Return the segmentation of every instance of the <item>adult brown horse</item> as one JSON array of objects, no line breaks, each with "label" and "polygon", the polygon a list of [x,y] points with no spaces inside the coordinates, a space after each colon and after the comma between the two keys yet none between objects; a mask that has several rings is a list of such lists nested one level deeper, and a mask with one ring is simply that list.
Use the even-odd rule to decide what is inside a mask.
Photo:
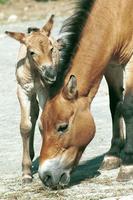
[{"label": "adult brown horse", "polygon": [[[112,115],[113,127],[113,135],[111,147],[103,162],[103,168],[115,168],[121,165],[118,180],[122,181],[132,179],[133,177],[133,91],[133,66],[132,62],[133,44],[133,0],[114,0],[110,1],[104,0],[82,0],[79,4],[76,12],[67,22],[61,30],[72,33],[65,37],[66,47],[63,51],[61,57],[60,70],[60,74],[54,87],[51,88],[51,97],[47,103],[42,114],[43,132],[43,142],[40,157],[39,175],[44,184],[50,187],[54,187],[60,185],[68,185],[70,178],[70,173],[73,168],[78,162],[84,150],[93,138],[95,133],[95,126],[93,118],[90,111],[91,103],[98,89],[101,80],[104,74],[109,85],[110,99],[110,106]],[[124,118],[126,129],[126,137],[122,137],[122,117]],[[123,93],[123,72],[125,68],[125,91]],[[125,153],[120,157],[121,152]]]}]

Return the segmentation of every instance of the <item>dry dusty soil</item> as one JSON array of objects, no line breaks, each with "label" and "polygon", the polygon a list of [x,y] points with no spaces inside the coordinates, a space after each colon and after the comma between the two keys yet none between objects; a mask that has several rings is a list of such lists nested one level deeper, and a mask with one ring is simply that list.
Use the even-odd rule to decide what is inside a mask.
[{"label": "dry dusty soil", "polygon": [[7,0],[7,3],[5,4],[0,4],[0,23],[6,23],[24,21],[41,19],[51,14],[55,14],[58,16],[64,16],[68,15],[69,16],[72,14],[75,3],[74,4],[75,0],[68,0],[70,1],[62,0],[48,0],[44,1],[38,0]]},{"label": "dry dusty soil", "polygon": [[[53,191],[44,187],[38,177],[37,170],[37,160],[39,153],[41,144],[41,140],[38,127],[36,129],[35,145],[36,151],[36,157],[33,163],[34,181],[28,185],[23,185],[21,181],[21,161],[22,151],[21,138],[19,132],[19,126],[20,114],[18,102],[16,96],[15,66],[19,44],[15,41],[3,35],[5,30],[26,31],[28,26],[42,26],[45,20],[33,21],[34,20],[26,22],[0,26],[0,200],[50,200],[48,199],[56,200],[75,200],[73,199],[82,200],[97,200],[101,199],[116,200],[133,200],[133,181],[122,183],[116,181],[117,174],[119,169],[108,171],[100,171],[99,167],[102,161],[104,154],[110,148],[111,134],[111,121],[108,103],[108,90],[104,79],[98,93],[94,100],[92,107],[92,111],[95,119],[97,129],[95,138],[93,140],[87,147],[77,168],[71,177],[71,181],[68,187],[64,189]],[[53,33],[53,36],[57,37],[61,24],[65,17],[56,16],[55,25]]]}]

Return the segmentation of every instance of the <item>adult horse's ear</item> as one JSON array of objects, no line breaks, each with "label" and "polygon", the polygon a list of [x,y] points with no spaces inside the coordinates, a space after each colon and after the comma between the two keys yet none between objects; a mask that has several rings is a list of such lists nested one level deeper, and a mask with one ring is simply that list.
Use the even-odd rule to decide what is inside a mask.
[{"label": "adult horse's ear", "polygon": [[15,39],[21,43],[25,43],[25,39],[26,37],[24,33],[14,32],[5,31],[6,34],[11,37]]},{"label": "adult horse's ear", "polygon": [[64,97],[69,100],[73,100],[77,98],[78,96],[77,84],[77,80],[75,76],[73,75],[71,75],[69,80],[65,87],[64,86],[63,93]]},{"label": "adult horse's ear", "polygon": [[51,16],[48,21],[41,30],[42,30],[43,32],[44,30],[47,35],[48,37],[50,34],[53,26],[54,20],[54,15],[51,15]]}]

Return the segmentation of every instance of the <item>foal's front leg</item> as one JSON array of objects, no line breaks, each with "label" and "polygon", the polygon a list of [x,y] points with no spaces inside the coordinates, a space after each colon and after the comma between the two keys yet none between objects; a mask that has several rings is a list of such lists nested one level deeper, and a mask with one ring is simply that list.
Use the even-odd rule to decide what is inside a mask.
[{"label": "foal's front leg", "polygon": [[33,142],[34,135],[34,131],[36,120],[38,116],[36,113],[36,116],[34,111],[33,113],[33,109],[35,109],[35,106],[32,105],[35,104],[35,100],[36,101],[34,96],[30,97],[26,94],[25,90],[19,85],[18,84],[17,93],[20,105],[21,112],[20,131],[22,137],[23,147],[23,151],[22,166],[22,170],[23,174],[22,174],[24,183],[27,183],[32,181],[32,175],[31,170],[32,160],[34,155]]}]

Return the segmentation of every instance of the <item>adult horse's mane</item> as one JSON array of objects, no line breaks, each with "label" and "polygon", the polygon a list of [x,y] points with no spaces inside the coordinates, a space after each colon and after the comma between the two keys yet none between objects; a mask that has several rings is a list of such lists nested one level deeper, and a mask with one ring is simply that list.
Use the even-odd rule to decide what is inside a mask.
[{"label": "adult horse's mane", "polygon": [[83,29],[87,19],[89,13],[95,1],[96,0],[77,0],[77,4],[75,9],[75,13],[72,16],[65,20],[65,21],[61,29],[60,33],[64,35],[64,36],[62,39],[62,40],[64,44],[64,48],[62,48],[61,57],[58,70],[59,69],[56,83],[51,87],[51,98],[54,94],[55,95],[62,85],[64,78],[64,77],[66,73],[69,69],[70,64],[72,59],[75,54],[76,50],[77,50],[81,35]]}]

